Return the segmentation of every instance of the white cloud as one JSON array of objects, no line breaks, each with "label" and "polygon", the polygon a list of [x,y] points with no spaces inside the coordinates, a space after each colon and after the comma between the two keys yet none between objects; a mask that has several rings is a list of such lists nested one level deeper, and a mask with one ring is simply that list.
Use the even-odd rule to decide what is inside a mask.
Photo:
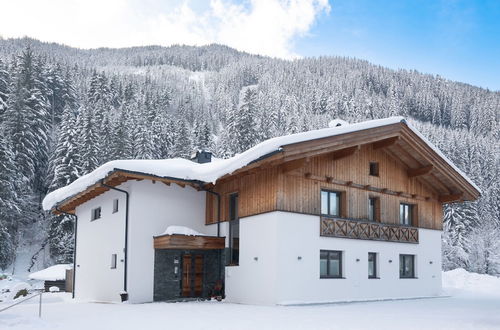
[{"label": "white cloud", "polygon": [[225,44],[237,49],[253,53],[285,58],[294,57],[293,46],[295,38],[307,36],[318,16],[331,10],[327,0],[250,0],[242,4],[227,0],[212,0],[202,8],[201,3],[192,1],[174,1],[148,0],[0,0],[0,34],[3,38],[29,36],[45,41],[54,41],[81,48],[138,46],[156,44],[168,46],[174,44],[202,45],[215,42]]}]

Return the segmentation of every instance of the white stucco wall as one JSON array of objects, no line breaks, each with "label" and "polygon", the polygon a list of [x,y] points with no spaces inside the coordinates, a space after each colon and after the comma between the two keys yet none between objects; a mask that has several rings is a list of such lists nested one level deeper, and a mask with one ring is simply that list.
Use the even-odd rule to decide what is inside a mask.
[{"label": "white stucco wall", "polygon": [[[441,231],[419,229],[419,244],[398,243],[364,240],[323,237],[319,235],[320,217],[282,212],[273,212],[240,219],[240,265],[235,267],[226,267],[226,293],[228,301],[241,303],[264,304],[310,303],[395,298],[434,296],[440,294],[441,286]],[[343,250],[344,279],[320,279],[319,268],[319,255],[322,250]],[[417,279],[399,279],[399,254],[416,254],[416,271]],[[378,269],[379,279],[368,279],[368,252],[378,252]]]},{"label": "white stucco wall", "polygon": [[[78,216],[76,272],[75,277],[75,298],[94,301],[120,301],[119,293],[123,288],[123,271],[124,267],[123,258],[124,235],[125,199],[124,194],[114,191],[109,191],[77,207],[76,214]],[[91,209],[101,206],[101,218],[91,222]],[[111,254],[117,254],[117,269],[111,269]],[[113,199],[119,199],[119,211],[113,214]]]},{"label": "white stucco wall", "polygon": [[[130,181],[117,187],[126,190],[130,193],[129,209],[128,289],[130,303],[149,302],[153,301],[154,256],[153,237],[162,234],[169,225],[186,226],[206,235],[216,235],[216,225],[205,226],[205,192],[196,190],[188,186],[182,188],[174,184],[167,186],[160,182],[153,183],[149,180],[142,181]],[[120,301],[119,292],[123,290],[124,254],[125,194],[111,190],[79,206],[75,211],[78,216],[77,263],[75,294],[77,298],[95,301]],[[95,221],[90,222],[91,210],[99,205],[102,209],[102,217]],[[110,269],[112,253],[119,255],[117,269]],[[113,200],[118,197],[120,201],[119,213],[112,214]]]},{"label": "white stucco wall", "polygon": [[162,234],[168,226],[173,225],[186,226],[206,235],[216,235],[216,226],[205,226],[205,214],[206,192],[196,190],[188,186],[182,188],[175,184],[168,186],[160,182],[153,183],[149,180],[132,182],[130,188],[129,255],[128,286],[129,298],[131,302],[153,302],[154,262],[154,256],[153,237]]}]

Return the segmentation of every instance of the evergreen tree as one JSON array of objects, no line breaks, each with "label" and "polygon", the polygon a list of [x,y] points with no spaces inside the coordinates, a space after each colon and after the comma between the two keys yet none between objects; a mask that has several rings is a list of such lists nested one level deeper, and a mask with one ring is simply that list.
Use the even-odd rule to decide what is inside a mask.
[{"label": "evergreen tree", "polygon": [[18,177],[15,163],[13,162],[14,156],[11,150],[11,145],[9,140],[4,134],[2,127],[0,125],[0,269],[5,269],[10,263],[14,256],[16,234],[18,230],[18,225],[17,218],[20,213],[20,209],[15,183]]},{"label": "evergreen tree", "polygon": [[89,173],[99,166],[99,158],[100,153],[99,144],[99,138],[97,126],[94,120],[94,112],[90,106],[86,106],[81,109],[78,118],[77,116],[78,136],[78,149],[80,152],[80,158],[78,162],[79,163],[82,175]]}]

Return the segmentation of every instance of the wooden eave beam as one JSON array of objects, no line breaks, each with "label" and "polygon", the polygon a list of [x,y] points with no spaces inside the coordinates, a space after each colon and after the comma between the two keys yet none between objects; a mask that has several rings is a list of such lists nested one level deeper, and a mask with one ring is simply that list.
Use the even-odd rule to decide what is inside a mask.
[{"label": "wooden eave beam", "polygon": [[429,146],[420,142],[421,140],[410,128],[404,125],[402,132],[406,140],[412,144],[414,150],[418,152],[431,163],[435,166],[435,170],[438,171],[448,178],[452,182],[456,182],[456,187],[458,188],[465,189],[464,194],[464,198],[472,200],[479,198],[480,194],[471,184],[456,171]]},{"label": "wooden eave beam", "polygon": [[439,196],[438,201],[439,199],[439,202],[444,204],[453,202],[460,201],[463,199],[463,193],[456,193],[458,194],[443,195]]},{"label": "wooden eave beam", "polygon": [[335,150],[332,154],[332,158],[333,160],[337,160],[354,155],[357,150],[359,150],[360,146],[359,145],[351,147],[347,148],[346,148],[336,151]]},{"label": "wooden eave beam", "polygon": [[410,169],[407,171],[408,177],[413,178],[411,177],[416,177],[426,175],[430,173],[434,168],[434,166],[433,165],[429,165],[423,167],[414,169]]},{"label": "wooden eave beam", "polygon": [[389,138],[379,141],[373,143],[372,146],[374,150],[385,148],[393,145],[401,138],[398,136]]}]

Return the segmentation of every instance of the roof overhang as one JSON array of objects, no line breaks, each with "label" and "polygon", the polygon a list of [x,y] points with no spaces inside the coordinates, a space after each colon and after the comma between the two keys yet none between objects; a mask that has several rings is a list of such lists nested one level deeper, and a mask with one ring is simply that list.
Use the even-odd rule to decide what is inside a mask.
[{"label": "roof overhang", "polygon": [[[287,169],[299,167],[303,164],[303,160],[327,155],[331,155],[332,159],[337,159],[348,156],[355,152],[361,145],[372,144],[374,148],[385,151],[407,168],[408,176],[417,178],[437,193],[440,203],[445,203],[476,200],[481,194],[480,190],[436,148],[419,133],[403,120],[389,124],[351,131],[345,133],[283,145],[270,152],[251,161],[246,165],[217,179],[217,182],[222,182],[230,179],[237,175],[251,174],[262,169],[277,166]],[[52,212],[57,214],[63,212],[74,213],[77,206],[106,192],[109,188],[102,185],[117,186],[129,180],[149,180],[161,182],[167,185],[176,184],[182,187],[189,186],[199,190],[212,187],[214,183],[209,183],[198,180],[191,180],[132,171],[118,168],[114,168],[101,180],[89,186],[84,190],[65,199],[52,207]]]},{"label": "roof overhang", "polygon": [[76,207],[102,194],[111,189],[102,184],[115,187],[130,180],[139,181],[144,180],[148,180],[160,182],[168,186],[175,184],[181,187],[190,186],[198,190],[202,189],[204,182],[196,180],[188,180],[170,177],[164,177],[117,168],[112,171],[103,179],[88,187],[83,191],[68,198],[62,201],[53,207],[51,211],[55,214],[68,213],[74,214]]}]

